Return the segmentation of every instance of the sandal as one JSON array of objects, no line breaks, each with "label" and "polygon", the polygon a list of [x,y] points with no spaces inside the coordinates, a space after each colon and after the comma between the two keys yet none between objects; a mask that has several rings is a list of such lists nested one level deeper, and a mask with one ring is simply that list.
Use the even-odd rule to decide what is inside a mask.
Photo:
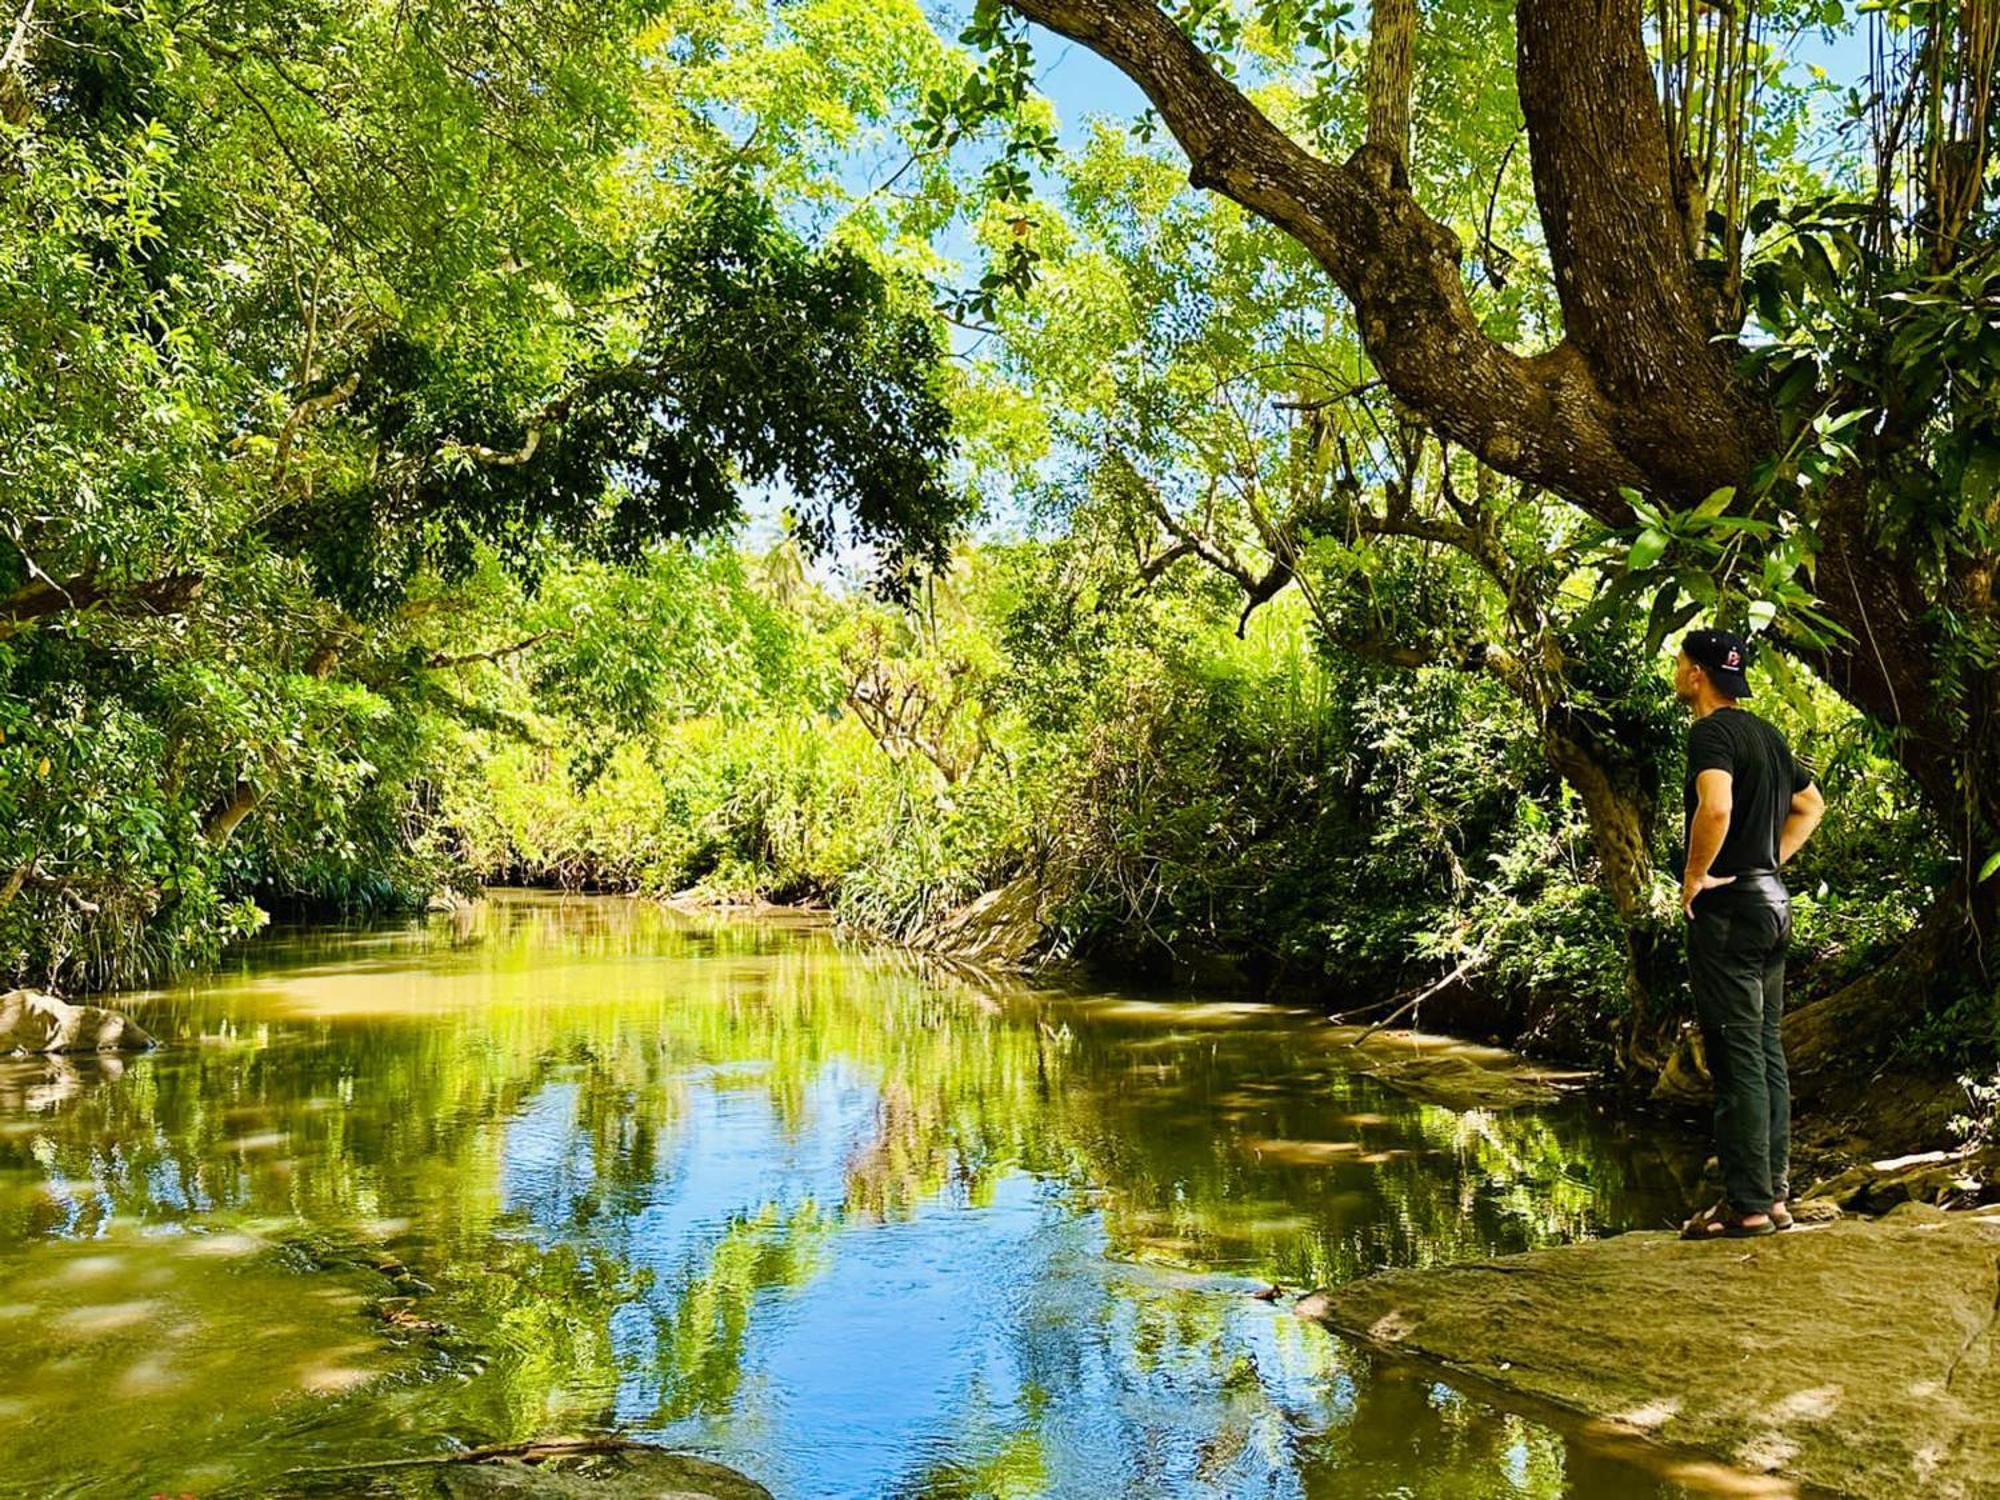
[{"label": "sandal", "polygon": [[1783,1201],[1774,1204],[1768,1214],[1776,1230],[1781,1231],[1791,1230],[1795,1223],[1795,1218]]},{"label": "sandal", "polygon": [[[1761,1237],[1776,1233],[1779,1227],[1774,1218],[1769,1214],[1736,1215],[1726,1201],[1720,1201],[1709,1209],[1688,1220],[1682,1228],[1681,1239],[1696,1241]],[[1762,1223],[1752,1223],[1751,1219],[1761,1219]]]}]

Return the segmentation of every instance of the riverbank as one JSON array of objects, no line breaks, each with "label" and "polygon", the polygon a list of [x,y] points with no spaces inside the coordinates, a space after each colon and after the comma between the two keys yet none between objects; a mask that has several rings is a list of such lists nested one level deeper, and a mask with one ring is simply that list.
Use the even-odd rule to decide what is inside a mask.
[{"label": "riverbank", "polygon": [[1646,1233],[1437,1268],[1388,1272],[1301,1299],[1297,1313],[1350,1338],[1429,1362],[1647,1439],[1699,1451],[1733,1467],[1871,1500],[1949,1500],[2000,1493],[2000,1335],[2000,1213],[1944,1214],[1912,1203],[1877,1221],[1846,1220],[1752,1241],[1692,1245],[1666,1233]]},{"label": "riverbank", "polygon": [[[1658,1077],[1641,1092],[1613,1074],[1608,1044],[1577,1029],[1578,1017],[1553,1001],[1512,1005],[1459,976],[1406,993],[1331,995],[1323,988],[1261,986],[1224,959],[1212,957],[1180,964],[1173,980],[1191,990],[1321,1008],[1336,1022],[1359,1022],[1343,1038],[1373,1041],[1377,1057],[1364,1065],[1419,1097],[1460,1109],[1532,1102],[1548,1080],[1599,1092],[1627,1117],[1654,1114],[1676,1127],[1705,1131],[1710,1108],[1709,1077],[1694,1038],[1684,1038]],[[1787,1045],[1794,1058],[1794,1163],[1804,1182],[1820,1181],[1881,1160],[1950,1151],[1962,1143],[1953,1123],[1969,1103],[1954,1069],[1922,1069],[1907,1061],[1826,1043],[1829,1031],[1841,1033],[1838,991],[1797,1006],[1786,1017]],[[1016,974],[1059,974],[1078,966],[1062,953],[1048,922],[1045,892],[1024,874],[912,933],[903,945],[931,958]],[[1488,1049],[1483,1063],[1528,1084],[1525,1090],[1475,1074],[1455,1079],[1444,1075],[1465,1065],[1465,1045]],[[1133,975],[1086,963],[1091,979],[1127,983]],[[1982,1178],[1977,1192],[1936,1195],[1959,1205],[1980,1200],[1986,1189]],[[1423,1042],[1424,1037],[1454,1042],[1449,1051]]]}]

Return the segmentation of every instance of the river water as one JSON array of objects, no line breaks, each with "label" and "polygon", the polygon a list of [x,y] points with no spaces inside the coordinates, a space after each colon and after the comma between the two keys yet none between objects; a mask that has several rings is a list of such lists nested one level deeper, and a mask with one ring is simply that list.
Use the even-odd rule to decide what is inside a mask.
[{"label": "river water", "polygon": [[1681,1210],[1698,1150],[1624,1131],[1583,1105],[1500,1115],[1423,1106],[1341,1066],[1317,1016],[1279,1008],[974,982],[794,920],[705,921],[634,901],[502,895],[464,914],[400,928],[273,934],[244,947],[233,969],[131,1003],[167,1046],[132,1060],[0,1061],[0,1493],[25,1496],[286,1495],[306,1484],[295,1472],[541,1436],[617,1430],[717,1457],[786,1496],[1618,1497],[1683,1495],[1682,1480],[1363,1353],[1250,1293],[1656,1225]]}]

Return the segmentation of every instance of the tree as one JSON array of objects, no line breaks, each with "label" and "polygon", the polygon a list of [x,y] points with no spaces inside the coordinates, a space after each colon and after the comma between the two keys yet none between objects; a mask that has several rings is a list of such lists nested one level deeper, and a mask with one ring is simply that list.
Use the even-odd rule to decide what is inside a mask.
[{"label": "tree", "polygon": [[[1365,134],[1344,161],[1312,153],[1228,75],[1248,29],[1234,6],[1162,7],[1097,0],[1008,0],[1007,10],[1092,48],[1139,84],[1188,157],[1192,182],[1227,196],[1304,245],[1347,298],[1368,357],[1388,390],[1439,437],[1500,474],[1549,490],[1603,525],[1636,535],[1622,587],[1709,594],[1717,612],[1771,622],[1778,642],[1895,733],[1897,753],[1961,855],[1962,880],[1903,968],[1919,982],[1871,999],[1890,1024],[1923,1000],[1930,977],[1963,984],[1997,915],[2000,836],[2000,621],[1991,587],[2000,546],[2000,434],[1987,401],[2000,348],[1988,301],[1997,271],[1992,184],[1996,20],[1985,0],[1916,9],[1891,4],[1866,23],[1884,43],[1855,124],[1877,128],[1859,191],[1824,199],[1750,199],[1756,80],[1776,67],[1763,28],[1789,18],[1781,6],[1740,6],[1654,31],[1637,0],[1584,11],[1556,0],[1519,0],[1513,11],[1514,85],[1562,330],[1560,341],[1526,353],[1488,332],[1468,298],[1462,239],[1420,204],[1406,166],[1415,8],[1392,0],[1373,6],[1364,78],[1326,70],[1365,98]],[[1694,517],[1726,491],[1771,538],[1718,578],[1699,559],[1668,556],[1681,530],[1644,520]],[[1318,8],[1257,7],[1257,66],[1281,70],[1327,39]],[[1014,39],[1016,22],[989,4],[977,23],[991,36]],[[1017,75],[1026,65],[1003,48],[995,66]]]},{"label": "tree", "polygon": [[[827,3],[750,17],[731,4],[552,5],[528,17],[488,5],[264,4],[165,11],[94,0],[39,0],[0,27],[0,441],[15,460],[0,467],[0,915],[10,968],[104,983],[207,952],[248,913],[225,898],[256,888],[422,892],[441,870],[407,834],[435,715],[470,712],[444,680],[455,660],[508,643],[452,641],[451,626],[476,627],[483,572],[496,564],[525,585],[580,558],[636,563],[661,543],[729,528],[752,490],[780,491],[805,549],[861,543],[892,594],[943,558],[970,501],[946,476],[951,437],[930,298],[859,232],[814,242],[793,202],[815,179],[804,153],[830,115],[861,129],[936,66],[939,49],[915,12]],[[814,65],[747,80],[758,64],[799,52],[802,35],[824,41]],[[764,129],[797,153],[773,169],[755,135]],[[885,81],[884,55],[915,76]]]}]

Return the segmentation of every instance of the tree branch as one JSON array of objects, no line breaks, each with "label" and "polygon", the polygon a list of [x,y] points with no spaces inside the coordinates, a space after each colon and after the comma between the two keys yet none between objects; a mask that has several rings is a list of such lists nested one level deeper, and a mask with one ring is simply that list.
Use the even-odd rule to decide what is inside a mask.
[{"label": "tree branch", "polygon": [[1186,152],[1194,185],[1215,189],[1290,235],[1311,251],[1353,303],[1365,348],[1391,390],[1426,417],[1441,436],[1474,452],[1495,468],[1563,493],[1609,524],[1627,524],[1631,517],[1619,486],[1647,487],[1646,473],[1620,447],[1626,418],[1599,392],[1587,363],[1567,344],[1530,358],[1516,355],[1485,335],[1466,298],[1457,239],[1394,184],[1395,158],[1366,145],[1344,166],[1320,161],[1283,133],[1211,65],[1194,43],[1153,0],[1006,0],[1015,11],[1099,53],[1142,88]]},{"label": "tree branch", "polygon": [[450,444],[445,451],[446,456],[462,456],[487,465],[499,467],[511,467],[524,465],[530,461],[538,449],[541,438],[541,428],[537,426],[530,429],[522,448],[512,451],[497,450],[480,444]]},{"label": "tree branch", "polygon": [[16,21],[4,52],[0,52],[0,119],[11,125],[21,125],[26,119],[30,109],[30,97],[21,76],[32,31],[36,0],[27,0]]},{"label": "tree branch", "polygon": [[1416,0],[1372,0],[1367,65],[1367,117],[1366,140],[1369,146],[1391,157],[1396,164],[1397,186],[1407,186],[1407,162],[1410,144],[1414,44],[1417,21]]},{"label": "tree branch", "polygon": [[1600,391],[1628,417],[1621,446],[1647,473],[1656,492],[1697,499],[1713,488],[1740,482],[1771,436],[1769,410],[1747,399],[1732,373],[1737,354],[1716,295],[1701,286],[1675,203],[1666,132],[1644,39],[1641,0],[1603,0],[1587,7],[1572,0],[1519,0],[1516,19],[1518,85],[1538,206],[1563,311],[1566,342],[1583,356]]},{"label": "tree branch", "polygon": [[432,655],[425,665],[435,669],[450,668],[479,663],[491,663],[528,650],[565,632],[553,629],[537,633],[506,646],[482,652],[457,655],[448,655],[441,651]]},{"label": "tree branch", "polygon": [[201,591],[203,576],[194,572],[167,575],[162,578],[121,585],[103,583],[94,572],[87,572],[59,581],[44,577],[30,581],[0,603],[0,641],[30,628],[35,622],[52,615],[100,606],[108,613],[165,615],[179,612]]}]

